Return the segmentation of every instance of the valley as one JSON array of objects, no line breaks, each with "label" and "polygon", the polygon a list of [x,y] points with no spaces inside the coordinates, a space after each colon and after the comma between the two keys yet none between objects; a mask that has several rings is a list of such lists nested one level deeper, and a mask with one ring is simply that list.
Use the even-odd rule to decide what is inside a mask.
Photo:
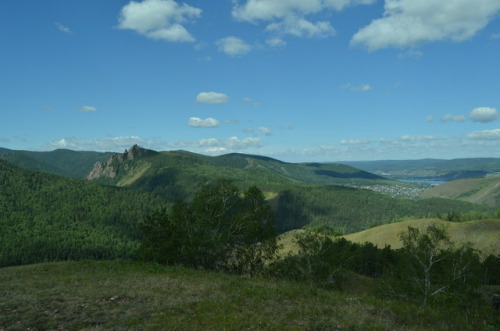
[{"label": "valley", "polygon": [[[463,275],[467,281],[456,288],[471,284],[471,291],[481,289],[484,299],[469,313],[482,315],[483,324],[498,325],[499,321],[487,316],[485,302],[498,288],[495,272],[500,265],[500,231],[498,178],[494,176],[453,180],[437,186],[401,182],[345,164],[289,163],[266,157],[242,154],[231,154],[213,157],[182,151],[151,151],[135,145],[121,153],[102,153],[61,150],[50,152],[29,152],[0,149],[0,280],[13,291],[19,291],[12,279],[14,272],[27,289],[36,293],[37,300],[11,294],[6,301],[0,299],[1,323],[13,328],[13,320],[23,320],[23,325],[50,329],[54,326],[107,328],[119,318],[110,310],[108,319],[98,314],[97,309],[116,309],[129,317],[117,325],[133,327],[138,323],[155,327],[164,318],[184,329],[187,316],[178,312],[189,307],[200,316],[200,328],[207,323],[224,327],[256,327],[235,322],[241,315],[232,315],[234,322],[211,320],[212,310],[195,308],[211,304],[203,298],[187,299],[194,294],[186,284],[179,293],[181,300],[168,296],[167,306],[158,303],[160,298],[139,283],[147,283],[160,288],[166,284],[184,284],[195,278],[202,288],[217,288],[217,298],[229,309],[256,288],[279,291],[266,298],[249,295],[247,300],[284,300],[289,303],[290,315],[321,298],[302,319],[287,322],[287,314],[274,321],[266,314],[260,315],[261,325],[269,328],[332,325],[358,329],[372,324],[380,327],[420,329],[423,316],[431,306],[419,310],[419,294],[409,298],[411,307],[422,312],[417,314],[397,308],[400,298],[389,295],[379,298],[381,285],[405,275],[406,255],[401,234],[413,227],[422,234],[433,224],[444,230],[450,241],[448,263],[461,263],[456,254],[464,254],[483,272],[481,279]],[[212,265],[182,269],[187,264],[180,262],[174,266],[161,266],[144,251],[148,223],[156,246],[169,242],[157,234],[167,234],[180,219],[188,220],[197,208],[205,208],[199,193],[222,180],[235,186],[239,200],[252,192],[271,210],[279,245],[275,259],[264,264],[253,279],[242,271],[213,275],[208,270],[222,271],[224,260]],[[426,325],[439,327],[443,323],[450,327],[464,324],[463,320],[450,320],[445,315],[456,308],[450,304],[425,321]],[[171,240],[182,248],[182,235],[211,232],[215,229],[200,230],[204,223],[193,223],[193,228],[179,229]],[[36,280],[60,293],[43,294],[27,285]],[[342,312],[326,317],[326,302],[337,302]],[[111,279],[110,269],[115,270],[114,276],[133,286],[136,290],[125,289]],[[219,287],[219,282],[229,282],[243,291],[230,293]],[[466,299],[465,295],[457,297],[445,297],[431,301],[440,304],[449,299],[454,305]],[[38,274],[63,272],[62,277],[51,277],[49,284],[34,275]],[[363,319],[357,319],[354,312],[359,309],[381,313],[364,315]],[[176,312],[163,317],[154,313],[158,309],[172,309]],[[74,295],[64,284],[84,284]],[[255,314],[256,307],[246,300],[244,306]],[[43,298],[49,303],[46,309],[38,309]],[[151,310],[138,308],[145,302],[153,305]],[[75,314],[75,307],[84,305],[81,314]],[[104,285],[97,285],[99,279],[107,279]],[[138,278],[134,285],[129,277]],[[460,248],[468,242],[468,250]],[[474,159],[465,164],[477,164]],[[58,302],[68,302],[63,308]]]}]

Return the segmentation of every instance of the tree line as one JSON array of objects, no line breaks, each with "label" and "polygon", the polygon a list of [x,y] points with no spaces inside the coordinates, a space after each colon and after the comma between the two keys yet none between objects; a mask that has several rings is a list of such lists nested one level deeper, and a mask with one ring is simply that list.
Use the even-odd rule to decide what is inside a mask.
[{"label": "tree line", "polygon": [[445,228],[432,224],[424,231],[410,227],[399,235],[404,247],[395,251],[388,246],[381,249],[370,243],[356,244],[343,239],[334,239],[316,232],[300,231],[295,234],[294,240],[297,250],[284,254],[280,253],[273,222],[275,218],[261,191],[256,186],[242,192],[231,182],[223,180],[203,187],[190,202],[178,201],[171,208],[158,210],[145,220],[142,226],[144,236],[141,242],[140,257],[144,260],[170,265],[180,265],[199,269],[291,279],[322,287],[341,288],[343,280],[354,273],[380,279],[380,294],[416,301],[424,306],[434,303],[444,302],[462,304],[470,304],[475,297],[477,289],[483,284],[500,284],[500,256],[491,256],[482,262],[478,253],[468,244],[457,246],[451,242]]}]

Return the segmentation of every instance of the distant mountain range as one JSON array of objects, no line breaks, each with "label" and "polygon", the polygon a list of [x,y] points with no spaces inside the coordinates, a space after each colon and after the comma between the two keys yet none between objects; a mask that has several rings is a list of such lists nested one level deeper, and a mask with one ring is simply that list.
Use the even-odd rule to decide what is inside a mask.
[{"label": "distant mountain range", "polygon": [[445,160],[439,159],[403,160],[359,161],[352,161],[340,162],[390,179],[401,180],[417,180],[440,181],[448,181],[465,178],[484,177],[491,174],[500,173],[500,158],[464,158],[460,159]]},{"label": "distant mountain range", "polygon": [[[243,190],[254,185],[261,189],[276,214],[278,232],[306,227],[331,233],[351,233],[364,230],[374,225],[388,223],[407,217],[429,217],[448,214],[473,212],[493,214],[499,206],[488,203],[493,199],[486,194],[469,201],[459,200],[449,194],[422,199],[396,198],[364,188],[385,186],[392,187],[411,185],[389,180],[381,176],[344,164],[288,163],[266,157],[242,154],[233,154],[211,157],[183,151],[158,152],[134,146],[122,153],[79,152],[67,150],[58,150],[50,152],[35,152],[0,149],[0,238],[0,265],[31,263],[55,258],[106,257],[125,257],[137,247],[138,223],[154,210],[162,206],[167,207],[176,200],[189,200],[202,186],[221,178],[230,179]],[[498,192],[491,188],[490,193],[494,195]],[[477,189],[471,185],[469,192]],[[26,255],[34,258],[28,261]],[[64,255],[67,251],[74,255]]]},{"label": "distant mountain range", "polygon": [[23,169],[39,171],[73,178],[85,178],[92,169],[96,162],[106,160],[114,153],[106,152],[108,153],[75,151],[64,149],[58,149],[53,151],[45,152],[24,151],[18,150],[12,150],[0,147],[0,158]]}]

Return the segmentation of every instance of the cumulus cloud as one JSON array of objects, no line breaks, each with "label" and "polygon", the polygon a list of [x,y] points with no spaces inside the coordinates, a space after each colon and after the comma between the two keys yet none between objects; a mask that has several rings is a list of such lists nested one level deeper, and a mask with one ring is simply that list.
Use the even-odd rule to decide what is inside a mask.
[{"label": "cumulus cloud", "polygon": [[465,116],[461,115],[458,115],[446,114],[441,117],[441,122],[464,122],[465,120]]},{"label": "cumulus cloud", "polygon": [[500,2],[496,0],[448,0],[444,1],[428,0],[385,0],[384,17],[374,20],[368,25],[359,30],[352,38],[351,45],[367,47],[370,51],[391,47],[412,47],[422,43],[449,39],[458,42],[466,40],[472,37],[489,23],[500,10]]},{"label": "cumulus cloud", "polygon": [[218,46],[219,51],[231,56],[239,56],[244,55],[248,53],[252,50],[252,47],[243,40],[233,36],[228,36],[230,37],[223,38],[216,41],[216,45]]},{"label": "cumulus cloud", "polygon": [[96,112],[99,110],[95,107],[91,106],[81,106],[79,110],[83,112]]},{"label": "cumulus cloud", "polygon": [[491,122],[497,120],[498,114],[497,110],[495,108],[487,107],[480,107],[473,109],[470,114],[472,121],[477,122],[486,123]]},{"label": "cumulus cloud", "polygon": [[426,121],[431,122],[433,122],[435,120],[435,116],[431,115],[426,117]]},{"label": "cumulus cloud", "polygon": [[202,103],[217,104],[223,104],[227,103],[229,98],[226,94],[222,93],[214,92],[200,92],[196,97],[196,102]]},{"label": "cumulus cloud", "polygon": [[349,83],[341,85],[341,88],[344,89],[351,91],[367,92],[372,90],[372,88],[371,86],[367,84],[363,84],[356,86]]},{"label": "cumulus cloud", "polygon": [[210,117],[205,119],[202,119],[198,117],[191,117],[188,121],[188,125],[195,128],[211,128],[218,127],[220,123],[219,122],[219,121],[215,119]]},{"label": "cumulus cloud", "polygon": [[276,33],[278,35],[293,35],[299,37],[326,37],[336,34],[329,21],[319,21],[313,22],[305,18],[307,16],[320,13],[324,11],[331,10],[340,11],[349,6],[363,4],[371,4],[377,0],[310,0],[306,1],[300,0],[248,0],[246,1],[234,1],[232,13],[233,17],[238,20],[256,23],[260,21],[272,21],[267,25],[266,30]]},{"label": "cumulus cloud", "polygon": [[141,2],[131,1],[121,9],[118,28],[133,30],[140,34],[152,39],[157,39],[172,42],[192,42],[196,40],[186,29],[182,24],[201,16],[201,9],[190,6],[184,3],[180,5],[176,2],[172,0],[145,0]]},{"label": "cumulus cloud", "polygon": [[306,1],[300,0],[246,0],[243,5],[236,1],[235,2],[232,12],[233,17],[239,20],[253,22],[261,20],[270,20],[282,18],[292,15],[305,15],[318,13],[324,10],[333,10],[340,11],[349,6],[360,4],[372,4],[377,0],[310,0]]},{"label": "cumulus cloud", "polygon": [[500,140],[500,129],[494,129],[492,130],[486,130],[473,132],[467,135],[467,138],[471,139],[486,140]]}]

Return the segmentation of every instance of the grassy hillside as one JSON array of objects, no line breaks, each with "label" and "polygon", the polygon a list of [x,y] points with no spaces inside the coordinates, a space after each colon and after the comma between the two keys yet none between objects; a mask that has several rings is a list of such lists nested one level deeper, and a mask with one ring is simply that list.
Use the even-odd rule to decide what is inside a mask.
[{"label": "grassy hillside", "polygon": [[436,197],[462,200],[475,203],[479,203],[498,208],[500,208],[500,178],[472,178],[457,180],[439,185],[425,192],[421,196],[424,198]]},{"label": "grassy hillside", "polygon": [[0,325],[3,330],[107,330],[112,329],[151,330],[155,329],[186,330],[334,330],[342,329],[371,330],[416,330],[429,329],[492,330],[500,325],[500,317],[491,313],[491,308],[485,303],[473,309],[455,311],[445,307],[435,308],[422,308],[411,303],[385,299],[373,293],[375,285],[371,279],[353,275],[342,292],[328,291],[294,282],[236,276],[125,261],[95,262],[86,261],[43,264],[0,269]]},{"label": "grassy hillside", "polygon": [[483,256],[491,254],[500,255],[500,220],[486,220],[458,223],[445,221],[437,219],[420,219],[406,221],[378,226],[364,231],[344,236],[348,240],[359,243],[371,242],[381,248],[388,245],[396,249],[402,246],[398,236],[400,232],[406,231],[409,226],[424,229],[431,223],[437,223],[447,227],[451,240],[459,244],[467,242],[471,242],[473,247],[481,251]]}]

